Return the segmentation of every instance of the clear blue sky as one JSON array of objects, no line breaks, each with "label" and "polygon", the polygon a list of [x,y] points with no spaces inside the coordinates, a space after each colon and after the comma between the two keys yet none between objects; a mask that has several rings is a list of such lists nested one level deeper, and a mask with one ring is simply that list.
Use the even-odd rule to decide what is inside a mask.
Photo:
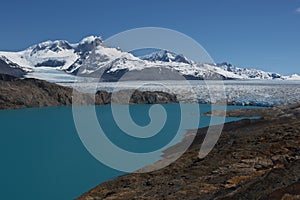
[{"label": "clear blue sky", "polygon": [[87,35],[99,35],[105,39],[117,33],[128,29],[147,26],[155,26],[169,28],[185,33],[199,42],[206,49],[216,62],[227,61],[241,67],[253,67],[285,74],[300,73],[300,0],[189,0],[93,0],[46,0],[2,0],[0,7],[1,29],[0,34],[0,50],[21,50],[33,44],[46,40],[65,39],[71,42],[77,42]]}]

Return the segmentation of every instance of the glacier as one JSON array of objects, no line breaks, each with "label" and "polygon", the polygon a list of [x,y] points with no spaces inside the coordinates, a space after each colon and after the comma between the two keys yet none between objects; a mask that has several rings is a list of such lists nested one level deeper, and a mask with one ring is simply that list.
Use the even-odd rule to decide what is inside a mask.
[{"label": "glacier", "polygon": [[[224,81],[216,80],[210,80],[206,81],[200,80],[189,80],[188,82],[184,81],[134,81],[112,82],[92,82],[80,81],[76,83],[76,89],[82,91],[82,92],[93,93],[97,90],[104,90],[110,92],[129,89],[131,90],[154,91],[158,91],[171,92],[175,94],[180,102],[185,103],[193,103],[216,104],[223,103],[224,98],[226,99],[226,103],[230,105],[241,105],[246,106],[246,105],[270,107],[291,104],[299,102],[300,96],[300,81],[276,80],[228,80]],[[62,82],[61,85],[71,87],[74,85],[69,82]]]}]

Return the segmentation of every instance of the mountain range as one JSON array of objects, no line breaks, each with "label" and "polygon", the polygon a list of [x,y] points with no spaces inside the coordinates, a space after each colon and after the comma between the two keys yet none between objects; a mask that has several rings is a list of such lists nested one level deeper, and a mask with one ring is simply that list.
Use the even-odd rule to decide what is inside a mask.
[{"label": "mountain range", "polygon": [[[100,37],[92,36],[88,36],[78,43],[72,44],[64,40],[48,41],[34,45],[22,51],[16,52],[0,52],[0,73],[4,73],[19,77],[31,77],[40,78],[35,76],[35,72],[43,69],[45,73],[55,71],[59,71],[71,76],[95,77],[101,76],[101,81],[118,81],[126,72],[131,72],[130,80],[137,79],[137,80],[146,79],[156,79],[159,74],[164,74],[164,79],[174,79],[166,74],[170,71],[174,71],[182,75],[187,79],[199,80],[206,79],[221,79],[225,80],[232,79],[266,79],[270,80],[274,79],[287,80],[300,80],[300,76],[295,74],[290,76],[284,76],[277,73],[267,72],[256,69],[240,68],[226,62],[218,64],[214,63],[197,63],[187,58],[183,55],[179,55],[166,50],[156,51],[148,55],[136,56],[129,52],[125,52],[118,48],[108,47]],[[139,74],[147,74],[145,77]],[[48,79],[44,75],[42,79]],[[144,70],[146,73],[139,73]]]}]

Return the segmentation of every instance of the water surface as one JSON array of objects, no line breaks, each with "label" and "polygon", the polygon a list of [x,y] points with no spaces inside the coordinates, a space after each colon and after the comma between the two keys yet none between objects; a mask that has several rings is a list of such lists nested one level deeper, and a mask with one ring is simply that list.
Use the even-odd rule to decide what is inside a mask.
[{"label": "water surface", "polygon": [[[1,162],[0,167],[0,193],[2,199],[29,199],[58,200],[73,199],[100,183],[116,177],[124,173],[113,169],[112,169],[97,161],[94,157],[90,155],[81,142],[75,128],[72,116],[72,111],[71,107],[46,107],[44,108],[21,109],[15,110],[0,110],[0,117],[1,132],[0,149]],[[165,145],[172,137],[172,133],[177,130],[180,113],[176,104],[164,105],[168,115],[168,120],[160,135],[148,140],[144,143],[139,139],[135,139],[130,137],[126,137],[114,122],[111,117],[110,106],[97,106],[97,112],[99,121],[104,125],[104,129],[109,132],[108,137],[119,146],[130,151],[141,152],[146,152]],[[130,105],[131,115],[137,124],[143,126],[149,123],[148,109],[152,105]],[[210,117],[201,117],[199,127],[206,127],[209,123]],[[199,105],[202,113],[210,111],[210,105]],[[226,121],[238,120],[241,118],[227,118]],[[235,106],[231,106],[227,109],[236,109],[241,107]]]}]

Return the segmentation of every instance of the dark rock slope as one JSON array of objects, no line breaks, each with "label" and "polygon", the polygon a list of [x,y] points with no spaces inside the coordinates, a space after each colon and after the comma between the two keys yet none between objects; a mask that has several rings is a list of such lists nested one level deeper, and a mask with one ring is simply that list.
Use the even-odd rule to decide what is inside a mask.
[{"label": "dark rock slope", "polygon": [[7,63],[7,59],[5,57],[1,57],[0,55],[0,73],[3,74],[7,74],[17,77],[22,77],[27,73],[23,70],[22,70],[20,66],[15,63],[9,62],[11,63]]},{"label": "dark rock slope", "polygon": [[[51,106],[72,105],[72,88],[65,87],[52,83],[40,80],[34,79],[19,79],[9,75],[0,74],[0,109],[8,109],[23,108],[34,107]],[[148,92],[124,90],[117,93],[119,93],[118,97],[122,97],[126,93],[133,93],[129,103],[144,104],[169,103],[176,103],[177,101],[176,96],[174,95],[162,92]],[[99,91],[96,93],[95,100],[96,104],[109,104],[111,101],[111,93],[104,91]],[[83,97],[81,102],[75,102],[78,104],[93,104],[93,95],[89,94],[79,94]]]},{"label": "dark rock slope", "polygon": [[55,84],[40,80],[32,79],[17,79],[6,75],[2,75],[0,82],[0,109],[10,109],[21,108],[34,107],[51,106],[66,105],[70,105],[72,101],[71,99],[72,89],[63,87]]},{"label": "dark rock slope", "polygon": [[[139,174],[131,174],[125,175],[108,182],[104,183],[82,195],[79,199],[91,200],[96,199],[192,199],[206,200],[211,199],[219,200],[232,199],[240,199],[244,200],[253,199],[287,200],[300,199],[300,104],[282,107],[266,109],[258,109],[252,114],[263,117],[260,119],[248,119],[226,124],[219,140],[214,149],[203,159],[196,158],[207,129],[205,128],[197,130],[197,134],[193,143],[187,152],[175,162],[169,166],[163,169],[149,173]],[[235,115],[242,116],[247,113],[247,110],[230,113],[231,116]],[[179,148],[179,146],[174,145],[173,150],[165,152],[165,158],[170,157],[174,148]]]}]

